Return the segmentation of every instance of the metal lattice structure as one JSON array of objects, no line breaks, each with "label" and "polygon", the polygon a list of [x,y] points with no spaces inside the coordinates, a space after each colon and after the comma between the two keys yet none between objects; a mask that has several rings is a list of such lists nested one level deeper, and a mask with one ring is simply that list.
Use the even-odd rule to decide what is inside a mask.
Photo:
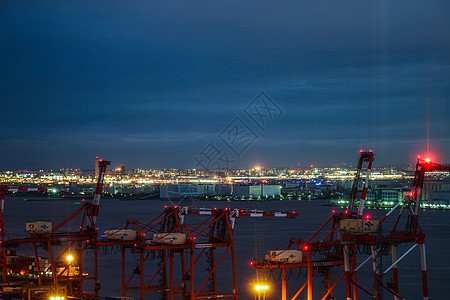
[{"label": "metal lattice structure", "polygon": [[[99,176],[97,180],[93,203],[84,200],[82,206],[55,226],[51,228],[50,232],[41,233],[43,232],[30,233],[28,238],[10,239],[4,242],[2,237],[3,251],[4,259],[6,259],[5,249],[9,248],[13,249],[22,246],[31,245],[33,249],[35,262],[37,273],[33,279],[38,287],[50,287],[58,290],[61,286],[65,287],[67,295],[89,298],[98,298],[98,271],[97,258],[98,252],[96,244],[97,236],[96,220],[98,213],[106,168],[111,162],[99,159]],[[83,253],[88,249],[94,249],[94,274],[88,277],[84,272]],[[39,251],[43,251],[48,254],[49,260],[49,266],[44,268],[40,260]],[[76,273],[70,262],[63,264],[61,263],[69,253],[78,264]],[[81,223],[77,231],[70,231],[68,227],[70,222],[81,218]],[[94,290],[90,292],[83,291],[83,284],[87,281],[93,282]],[[7,265],[3,264],[4,273]]]},{"label": "metal lattice structure", "polygon": [[[294,217],[299,214],[293,212],[277,212],[253,210],[182,207],[165,207],[163,212],[147,223],[128,221],[114,229],[118,232],[132,228],[137,232],[136,239],[128,240],[117,240],[105,239],[97,242],[98,247],[109,247],[120,246],[121,252],[121,268],[122,296],[126,296],[127,291],[139,290],[140,299],[144,299],[145,294],[159,294],[161,299],[210,299],[225,298],[238,299],[238,284],[233,233],[236,219],[240,217]],[[127,271],[125,262],[127,254],[138,254],[138,261],[136,267],[132,268],[131,276]],[[232,280],[229,284],[219,283],[219,270],[232,273]],[[185,222],[186,216],[196,216],[206,218],[198,221],[195,225],[190,225]],[[179,233],[186,240],[167,242],[162,239],[174,237]],[[157,264],[151,265],[152,256]]]},{"label": "metal lattice structure", "polygon": [[[382,300],[384,290],[396,300],[403,299],[399,290],[398,263],[406,257],[414,248],[419,247],[420,251],[420,267],[422,271],[422,292],[424,300],[428,300],[428,287],[425,248],[425,234],[419,226],[419,212],[421,193],[426,172],[450,170],[450,166],[437,164],[427,160],[418,159],[416,166],[415,178],[412,190],[380,220],[371,220],[369,216],[364,216],[364,205],[373,158],[373,152],[361,152],[361,154],[347,209],[340,213],[333,211],[333,215],[307,240],[291,240],[277,249],[291,250],[295,249],[302,252],[303,256],[302,261],[297,263],[273,262],[265,258],[259,258],[250,264],[257,270],[259,276],[272,270],[280,270],[282,282],[282,300],[288,299],[286,284],[286,270],[302,268],[307,268],[306,281],[290,299],[295,300],[306,288],[307,300],[313,300],[313,278],[318,274],[323,275],[324,290],[320,299],[324,300],[333,299],[332,292],[341,280],[345,281],[346,300],[357,299],[360,291],[377,300]],[[373,287],[364,287],[358,281],[358,274],[362,272],[361,268],[368,262],[372,262]],[[393,228],[388,234],[382,234],[382,223],[400,206],[402,206]],[[390,253],[391,261],[390,266],[383,270],[381,257]],[[413,245],[397,259],[397,248],[403,244]],[[362,192],[358,191],[359,182],[363,173],[364,165],[366,169]],[[340,269],[336,281],[331,280],[331,271]],[[360,194],[358,211],[354,210],[358,192]],[[385,277],[392,271],[392,281],[386,282]],[[406,221],[401,217],[406,214]],[[404,230],[400,229],[402,223]],[[364,253],[368,256],[361,257]]]}]

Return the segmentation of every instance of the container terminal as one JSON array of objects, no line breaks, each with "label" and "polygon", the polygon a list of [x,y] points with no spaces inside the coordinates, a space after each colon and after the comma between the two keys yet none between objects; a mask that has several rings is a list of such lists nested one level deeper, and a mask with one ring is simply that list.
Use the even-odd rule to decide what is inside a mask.
[{"label": "container terminal", "polygon": [[[204,208],[181,206],[168,206],[158,215],[145,222],[129,220],[100,234],[96,226],[106,169],[111,162],[99,159],[97,183],[92,201],[83,201],[80,207],[59,223],[46,220],[38,220],[24,224],[28,238],[5,237],[4,209],[6,192],[15,189],[34,191],[34,188],[0,186],[1,208],[0,217],[1,243],[0,254],[1,292],[0,297],[4,299],[42,299],[55,300],[78,299],[99,299],[102,279],[99,275],[99,253],[111,248],[119,249],[120,263],[117,267],[121,280],[121,294],[119,299],[128,299],[130,291],[138,292],[140,300],[146,297],[165,299],[240,299],[234,239],[234,231],[237,218],[283,218],[298,217],[298,212],[268,211],[261,210]],[[357,170],[347,207],[341,211],[333,210],[332,216],[307,240],[291,239],[280,247],[267,250],[267,254],[251,261],[249,268],[255,268],[255,297],[265,300],[267,289],[267,277],[273,269],[281,272],[281,294],[278,299],[343,299],[344,295],[334,295],[335,288],[340,284],[345,286],[345,300],[366,296],[379,300],[388,294],[391,299],[405,299],[399,287],[398,263],[417,248],[421,254],[416,268],[422,274],[421,291],[423,299],[428,299],[428,283],[424,233],[419,224],[420,199],[426,172],[450,170],[450,166],[438,164],[427,158],[417,160],[412,190],[380,220],[373,219],[364,211],[369,181],[374,155],[372,151],[361,151]],[[296,294],[288,295],[287,282],[287,272],[292,269],[307,270],[307,282],[296,282],[298,288]],[[365,287],[358,279],[358,275],[368,270],[362,266],[372,263],[371,273],[373,284]],[[321,295],[313,295],[313,285],[317,284],[317,275],[322,275],[324,288]],[[233,280],[228,284],[223,284],[219,264],[222,271],[224,267]],[[394,218],[394,227],[387,233],[382,226],[387,218]],[[126,264],[126,256],[138,257],[136,267]],[[331,270],[338,270],[340,275],[335,281],[331,280]],[[391,256],[391,261],[387,267],[383,265],[382,256]],[[398,253],[398,245],[409,245],[405,253]],[[87,252],[92,253],[91,260],[82,261]],[[76,230],[68,230],[76,221],[79,225]],[[200,261],[206,261],[207,268],[199,267]],[[32,253],[20,253],[21,248],[27,248]],[[389,282],[386,278],[388,274],[393,278]],[[157,263],[149,266],[150,259]],[[94,271],[87,273],[88,266]]]}]

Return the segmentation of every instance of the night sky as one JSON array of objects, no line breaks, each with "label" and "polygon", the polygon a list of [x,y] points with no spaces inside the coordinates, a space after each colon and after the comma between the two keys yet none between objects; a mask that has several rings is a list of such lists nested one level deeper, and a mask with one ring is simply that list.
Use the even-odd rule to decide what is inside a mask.
[{"label": "night sky", "polygon": [[[429,135],[429,149],[440,163],[450,163],[450,1],[245,1],[0,1],[0,66],[1,122],[0,169],[79,168],[92,169],[95,155],[113,161],[113,167],[123,163],[128,168],[199,168],[198,159],[227,157],[231,168],[255,166],[296,168],[314,165],[336,165],[357,161],[360,148],[374,149],[377,166],[414,163],[417,154],[426,153]],[[231,135],[243,130],[248,134],[243,136]]]}]

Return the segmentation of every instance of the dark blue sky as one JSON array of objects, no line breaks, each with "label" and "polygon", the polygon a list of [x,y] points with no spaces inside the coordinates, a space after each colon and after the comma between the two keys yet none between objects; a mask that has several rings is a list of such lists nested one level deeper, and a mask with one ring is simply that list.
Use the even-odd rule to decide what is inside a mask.
[{"label": "dark blue sky", "polygon": [[[2,122],[0,136],[0,169],[77,167],[91,168],[96,155],[112,160],[114,166],[122,163],[131,168],[195,167],[194,158],[211,142],[229,155],[233,167],[247,167],[259,164],[269,167],[294,167],[298,164],[339,164],[343,162],[356,162],[359,148],[373,149],[377,155],[377,163],[412,163],[416,154],[426,152],[428,117],[429,123],[430,151],[436,154],[440,162],[450,162],[450,88],[450,1],[241,1],[109,1],[1,1],[0,6],[0,82]],[[225,146],[219,135],[237,117],[245,122],[258,137],[238,156]],[[249,119],[243,110],[262,90],[283,110],[267,124],[264,132]]]}]

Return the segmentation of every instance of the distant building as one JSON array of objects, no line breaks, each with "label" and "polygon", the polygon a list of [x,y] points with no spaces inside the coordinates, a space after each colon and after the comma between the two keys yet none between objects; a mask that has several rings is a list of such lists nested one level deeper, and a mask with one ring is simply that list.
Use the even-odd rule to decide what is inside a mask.
[{"label": "distant building", "polygon": [[379,188],[375,188],[368,191],[366,197],[366,201],[375,202],[379,202],[379,203],[383,202],[387,205],[390,205],[395,204],[402,200],[405,195],[409,190],[400,188],[395,188],[385,189]]},{"label": "distant building", "polygon": [[250,198],[257,197],[261,196],[261,186],[259,185],[234,185],[233,188],[232,195],[233,197],[242,198]]},{"label": "distant building", "polygon": [[279,185],[261,185],[261,196],[265,196],[263,197],[270,196],[277,196],[281,195],[281,186]]},{"label": "distant building", "polygon": [[378,199],[383,202],[396,203],[402,200],[407,191],[400,189],[385,189],[381,191],[381,199]]},{"label": "distant building", "polygon": [[281,195],[281,186],[279,185],[234,185],[233,187],[232,196],[238,198],[256,198],[261,196],[265,197],[272,196],[277,196]]},{"label": "distant building", "polygon": [[171,185],[160,185],[160,199],[174,199],[188,197],[200,197],[212,195],[215,195],[215,191],[216,185],[212,184],[175,184]]},{"label": "distant building", "polygon": [[432,179],[430,179],[426,178],[424,182],[421,196],[421,200],[423,201],[427,201],[431,198],[430,195],[432,192],[437,191],[446,190],[450,190],[450,180]]},{"label": "distant building", "polygon": [[109,184],[105,184],[104,188],[103,189],[104,192],[110,194],[127,194],[131,195],[146,194],[155,194],[158,192],[159,186],[155,185],[135,185],[123,184],[111,183]]},{"label": "distant building", "polygon": [[78,189],[78,185],[76,181],[73,181],[69,182],[69,191],[72,192],[76,192]]},{"label": "distant building", "polygon": [[437,202],[441,204],[450,204],[450,190],[440,190],[438,191],[432,191],[430,195],[430,201],[435,202]]},{"label": "distant building", "polygon": [[215,187],[215,195],[218,196],[231,196],[232,192],[233,185],[229,184],[216,184]]},{"label": "distant building", "polygon": [[377,192],[373,190],[369,190],[366,195],[366,201],[370,202],[374,202],[377,201],[377,194],[378,194]]}]

